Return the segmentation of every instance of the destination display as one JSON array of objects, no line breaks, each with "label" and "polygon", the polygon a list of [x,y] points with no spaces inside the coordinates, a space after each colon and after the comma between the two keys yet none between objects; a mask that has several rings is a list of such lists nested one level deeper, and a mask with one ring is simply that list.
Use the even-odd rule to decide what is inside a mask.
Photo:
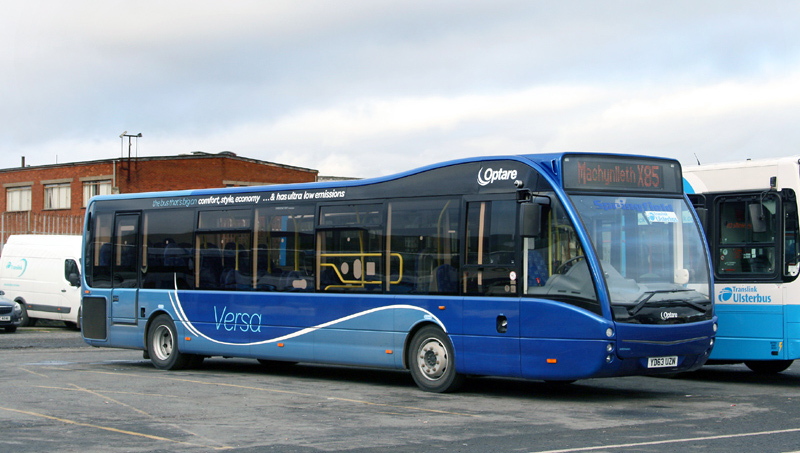
[{"label": "destination display", "polygon": [[656,159],[589,155],[567,155],[562,159],[563,183],[565,190],[609,191],[607,190],[663,193],[667,192],[682,193],[680,165],[676,162]]}]

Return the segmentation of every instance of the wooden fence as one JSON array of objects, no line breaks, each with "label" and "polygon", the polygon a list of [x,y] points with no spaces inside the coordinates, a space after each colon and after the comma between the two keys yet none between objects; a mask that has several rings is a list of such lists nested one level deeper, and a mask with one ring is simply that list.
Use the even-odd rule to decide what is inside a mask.
[{"label": "wooden fence", "polygon": [[28,211],[22,212],[5,212],[0,215],[0,251],[6,242],[9,235],[16,234],[56,234],[81,235],[83,224],[84,219],[82,215],[78,215],[47,213],[32,213]]}]

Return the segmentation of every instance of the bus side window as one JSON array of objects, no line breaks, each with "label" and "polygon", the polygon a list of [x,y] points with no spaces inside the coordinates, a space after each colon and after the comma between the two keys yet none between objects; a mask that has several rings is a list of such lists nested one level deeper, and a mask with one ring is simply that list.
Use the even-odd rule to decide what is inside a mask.
[{"label": "bus side window", "polygon": [[538,236],[523,238],[523,294],[533,297],[550,299],[567,303],[600,314],[601,310],[593,281],[584,254],[583,248],[573,225],[555,194],[548,194],[551,201],[549,206],[542,210],[542,220],[543,226]]},{"label": "bus side window", "polygon": [[317,272],[319,276],[316,286],[317,290],[331,292],[382,292],[385,283],[383,239],[382,204],[327,205],[320,208],[320,228],[317,233]]},{"label": "bus side window", "polygon": [[175,289],[176,283],[179,289],[189,289],[194,287],[194,259],[192,242],[194,217],[194,210],[178,210],[167,209],[161,210],[144,212],[142,241],[143,243],[141,272],[142,276],[142,287],[152,289]]},{"label": "bus side window", "polygon": [[314,205],[296,206],[290,209],[262,208],[256,209],[254,235],[254,239],[256,256],[253,260],[253,272],[256,280],[255,287],[256,291],[275,291],[308,292],[314,289],[315,262],[314,237]]},{"label": "bus side window", "polygon": [[111,288],[111,268],[112,264],[111,253],[113,247],[111,243],[111,232],[113,220],[113,215],[109,213],[94,213],[90,219],[93,223],[87,243],[85,268],[87,284],[91,287],[98,288]]},{"label": "bus side window", "polygon": [[390,254],[388,261],[389,265],[389,276],[388,291],[392,293],[436,294],[458,294],[459,243],[458,238],[459,200],[452,198],[440,199],[416,199],[412,201],[398,200],[389,203],[389,219],[387,232]]}]

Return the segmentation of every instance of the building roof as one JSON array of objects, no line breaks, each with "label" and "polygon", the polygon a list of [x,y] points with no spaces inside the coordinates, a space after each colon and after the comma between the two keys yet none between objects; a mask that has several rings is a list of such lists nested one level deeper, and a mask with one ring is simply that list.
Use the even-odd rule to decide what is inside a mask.
[{"label": "building roof", "polygon": [[51,168],[80,166],[123,161],[158,161],[177,160],[202,159],[223,158],[282,168],[314,173],[318,173],[318,170],[282,164],[237,156],[236,154],[230,151],[224,151],[214,154],[201,151],[194,151],[190,153],[168,156],[129,157],[122,157],[107,159],[40,165],[34,166],[16,167],[0,169],[0,173],[10,172],[14,172],[22,170],[30,170]]}]

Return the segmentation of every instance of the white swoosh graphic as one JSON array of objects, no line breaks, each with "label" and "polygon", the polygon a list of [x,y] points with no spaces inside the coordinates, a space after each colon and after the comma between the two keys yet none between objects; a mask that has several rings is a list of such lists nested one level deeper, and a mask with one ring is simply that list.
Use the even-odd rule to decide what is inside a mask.
[{"label": "white swoosh graphic", "polygon": [[175,290],[173,299],[173,292],[169,293],[170,300],[173,308],[177,316],[184,324],[190,332],[197,336],[201,337],[218,344],[238,346],[249,346],[273,343],[305,335],[320,329],[373,313],[385,310],[394,309],[407,309],[421,312],[431,317],[446,333],[446,329],[443,323],[432,313],[422,308],[411,305],[402,304],[385,306],[367,310],[311,327],[300,330],[291,334],[263,341],[248,343],[236,343],[226,342],[214,339],[200,332],[192,323],[185,314],[178,296],[177,281],[177,277],[175,273]]}]

